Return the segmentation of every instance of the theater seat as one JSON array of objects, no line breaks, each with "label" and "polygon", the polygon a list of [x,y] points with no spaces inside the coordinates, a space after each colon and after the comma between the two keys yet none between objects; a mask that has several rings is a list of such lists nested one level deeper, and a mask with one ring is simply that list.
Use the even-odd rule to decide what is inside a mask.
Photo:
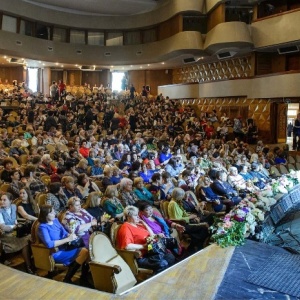
[{"label": "theater seat", "polygon": [[44,244],[39,240],[38,233],[39,222],[37,219],[33,224],[31,230],[31,240],[32,238],[31,248],[34,261],[34,264],[36,268],[42,270],[47,271],[49,275],[54,271],[58,270],[62,270],[62,271],[67,269],[67,267],[62,264],[56,264],[51,254],[56,250],[52,249],[46,248]]},{"label": "theater seat", "polygon": [[129,266],[113,247],[111,242],[108,237],[104,234],[100,232],[93,232],[90,238],[89,247],[91,260],[90,264],[90,268],[95,288],[98,290],[111,293],[120,294],[125,291],[129,289],[135,285],[137,281]]}]

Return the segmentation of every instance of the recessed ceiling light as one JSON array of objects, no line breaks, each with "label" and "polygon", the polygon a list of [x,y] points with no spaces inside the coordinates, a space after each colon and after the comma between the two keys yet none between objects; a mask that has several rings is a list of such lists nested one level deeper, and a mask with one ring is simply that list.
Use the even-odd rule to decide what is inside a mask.
[{"label": "recessed ceiling light", "polygon": [[61,67],[64,67],[64,65],[61,65]]},{"label": "recessed ceiling light", "polygon": [[43,63],[43,66],[45,66],[45,63]]},{"label": "recessed ceiling light", "polygon": [[78,67],[78,64],[74,65],[77,67]]},{"label": "recessed ceiling light", "polygon": [[150,66],[150,64],[147,65]]},{"label": "recessed ceiling light", "polygon": [[58,65],[58,63],[55,64]]},{"label": "recessed ceiling light", "polygon": [[163,65],[166,63],[162,62]]},{"label": "recessed ceiling light", "polygon": [[114,68],[114,66],[111,66],[111,68]]},{"label": "recessed ceiling light", "polygon": [[133,65],[129,66],[132,67],[133,67]]},{"label": "recessed ceiling light", "polygon": [[38,62],[41,63],[41,61]]},{"label": "recessed ceiling light", "polygon": [[4,56],[5,60],[7,57],[8,56]]},{"label": "recessed ceiling light", "polygon": [[140,68],[143,68],[141,65]]}]

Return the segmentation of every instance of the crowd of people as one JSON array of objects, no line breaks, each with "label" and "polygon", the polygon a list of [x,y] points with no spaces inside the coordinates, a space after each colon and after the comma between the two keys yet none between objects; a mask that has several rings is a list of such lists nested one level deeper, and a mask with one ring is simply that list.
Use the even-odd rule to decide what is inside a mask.
[{"label": "crowd of people", "polygon": [[[88,271],[88,247],[90,233],[96,228],[108,234],[112,222],[122,222],[117,238],[117,247],[121,249],[140,250],[142,255],[136,260],[139,266],[152,269],[157,273],[207,245],[210,237],[209,227],[213,224],[214,214],[230,211],[234,205],[238,204],[246,193],[265,188],[270,180],[269,169],[272,165],[287,164],[287,147],[270,149],[259,140],[255,124],[243,122],[240,116],[230,116],[214,111],[197,115],[191,106],[182,106],[180,102],[161,95],[156,98],[130,97],[115,106],[97,93],[91,98],[85,95],[79,99],[68,97],[68,93],[50,98],[47,103],[41,103],[35,98],[23,103],[27,97],[17,88],[10,92],[2,91],[2,98],[16,99],[21,103],[14,120],[8,118],[12,112],[0,110],[0,117],[6,125],[1,130],[0,140],[1,180],[7,188],[1,195],[0,224],[0,241],[5,254],[22,250],[28,273],[34,273],[34,265],[31,260],[29,245],[30,236],[19,238],[13,234],[18,217],[39,222],[39,237],[46,247],[60,249],[52,255],[55,261],[70,266],[64,281],[70,283],[75,272],[81,267],[83,283]],[[188,240],[184,247],[180,242],[163,253],[148,254],[148,238],[155,235],[169,239],[174,228]],[[79,237],[83,239],[83,245],[75,250],[66,250],[64,246]],[[168,203],[167,211],[162,211],[163,203]],[[233,135],[228,134],[228,127],[233,127]],[[255,146],[249,147],[249,141],[256,142]],[[40,201],[41,195],[45,195],[44,202]]]}]

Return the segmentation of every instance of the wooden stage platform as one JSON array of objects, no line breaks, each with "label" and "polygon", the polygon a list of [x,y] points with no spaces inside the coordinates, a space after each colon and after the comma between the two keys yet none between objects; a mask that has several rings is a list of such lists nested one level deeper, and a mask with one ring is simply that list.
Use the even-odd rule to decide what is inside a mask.
[{"label": "wooden stage platform", "polygon": [[173,299],[199,300],[214,299],[216,293],[222,281],[228,265],[235,248],[231,247],[223,249],[213,244],[167,270],[149,279],[133,288],[122,295],[115,295],[73,285],[66,284],[37,276],[33,276],[6,266],[0,264],[0,272],[1,276],[0,285],[0,299],[32,299],[36,300],[41,299],[54,299],[58,300],[63,299],[140,299]]}]

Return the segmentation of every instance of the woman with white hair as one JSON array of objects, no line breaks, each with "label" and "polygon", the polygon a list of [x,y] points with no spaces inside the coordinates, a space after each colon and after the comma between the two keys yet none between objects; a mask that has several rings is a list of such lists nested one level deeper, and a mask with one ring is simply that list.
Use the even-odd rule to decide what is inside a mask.
[{"label": "woman with white hair", "polygon": [[56,168],[52,165],[50,164],[52,160],[50,156],[50,154],[44,154],[41,159],[41,163],[39,167],[40,170],[50,176],[56,172]]},{"label": "woman with white hair", "polygon": [[232,187],[238,190],[246,190],[247,188],[245,179],[239,174],[237,168],[233,166],[232,165],[229,169],[229,174],[227,180]]},{"label": "woman with white hair", "polygon": [[[186,195],[184,190],[180,188],[175,188],[172,193],[172,198],[169,204],[168,209],[168,214],[170,219],[176,222],[176,220],[180,221],[184,221],[187,223],[183,226],[186,228],[184,232],[188,234],[191,238],[191,243],[188,250],[195,251],[202,249],[206,244],[207,239],[210,237],[208,230],[209,224],[205,222],[200,223],[200,218],[195,214],[188,214],[184,209],[182,203],[183,200]],[[189,225],[189,223],[195,223],[198,225]]]},{"label": "woman with white hair", "polygon": [[122,249],[131,250],[141,250],[141,256],[137,259],[137,263],[139,267],[151,269],[158,273],[167,268],[171,266],[175,263],[175,258],[172,254],[167,251],[156,254],[149,254],[147,250],[148,248],[147,239],[151,238],[154,234],[150,227],[145,224],[139,217],[139,210],[134,206],[127,206],[124,210],[124,214],[126,221],[120,228],[117,234],[117,244],[118,248]]},{"label": "woman with white hair", "polygon": [[16,139],[12,141],[11,147],[9,152],[9,156],[13,156],[14,158],[18,160],[20,155],[25,154],[25,151],[21,149],[21,145],[22,141],[20,139]]},{"label": "woman with white hair", "polygon": [[133,182],[131,179],[127,178],[124,178],[120,181],[119,186],[119,195],[123,206],[125,207],[129,205],[134,205],[136,206],[139,200],[137,196],[133,191]]}]

